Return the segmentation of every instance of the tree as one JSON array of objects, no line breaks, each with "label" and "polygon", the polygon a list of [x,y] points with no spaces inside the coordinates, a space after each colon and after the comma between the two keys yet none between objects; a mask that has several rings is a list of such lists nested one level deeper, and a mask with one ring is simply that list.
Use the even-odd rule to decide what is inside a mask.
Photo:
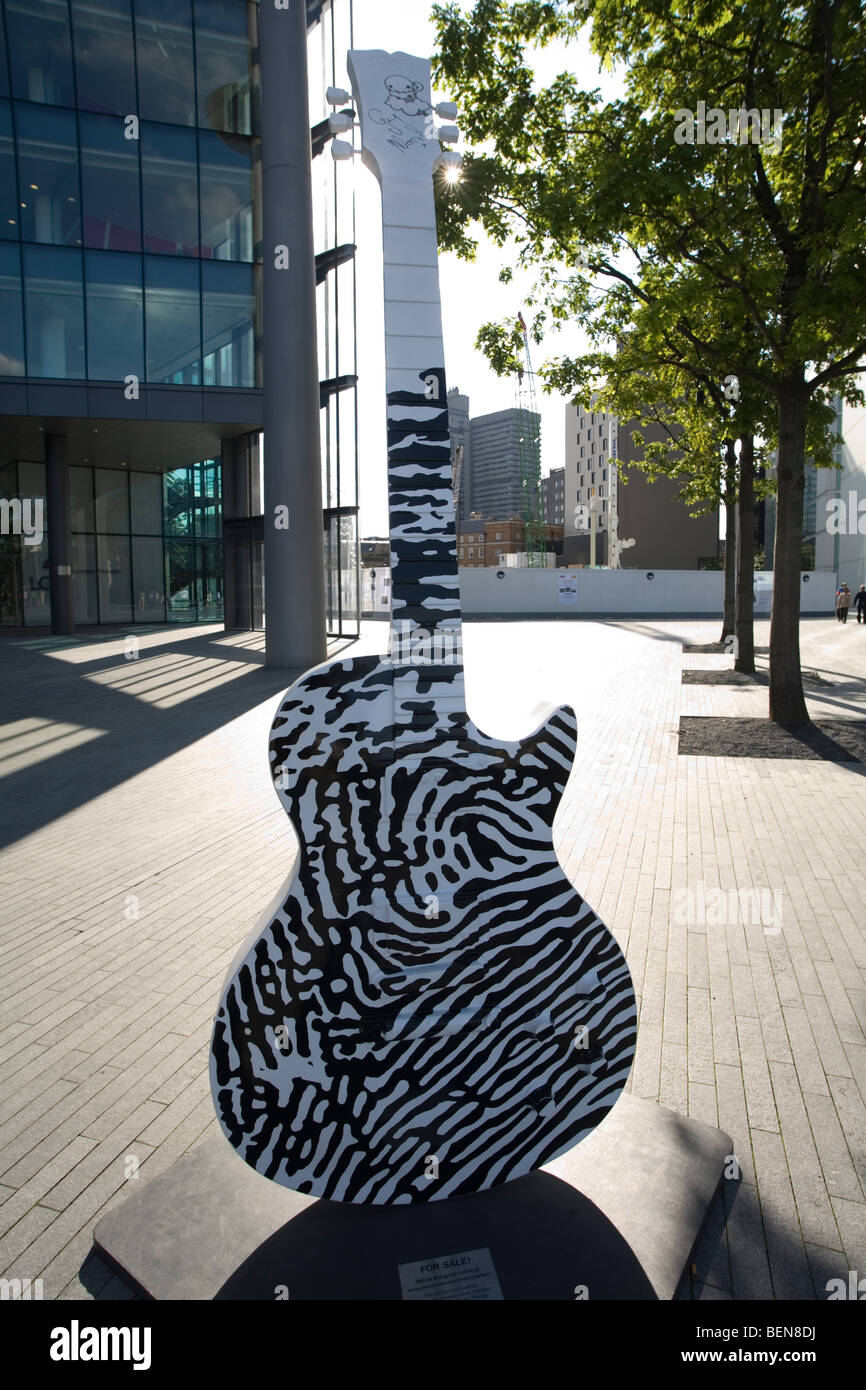
[{"label": "tree", "polygon": [[[837,389],[852,403],[864,400],[855,380],[866,354],[866,262],[862,235],[866,174],[862,161],[866,127],[866,70],[862,0],[810,0],[799,6],[765,0],[719,6],[675,0],[645,0],[639,7],[620,0],[528,0],[510,5],[500,0],[479,0],[466,16],[454,4],[434,6],[440,46],[436,69],[460,101],[467,138],[493,147],[467,158],[461,193],[441,209],[442,244],[472,255],[471,222],[477,219],[498,244],[513,239],[521,262],[536,269],[536,333],[574,318],[589,328],[599,319],[627,328],[649,292],[666,327],[673,323],[720,379],[733,372],[772,402],[778,497],[770,651],[770,718],[787,723],[807,723],[799,659],[799,606],[805,452],[811,435],[818,462],[830,457],[830,395]],[[536,92],[527,45],[575,36],[591,16],[593,48],[606,61],[627,63],[626,99],[604,104],[566,72]],[[713,306],[717,330],[703,339],[695,333],[678,297],[684,289]],[[544,374],[547,384],[585,377],[587,362],[579,358]],[[746,324],[759,344],[755,359],[737,362]]]}]

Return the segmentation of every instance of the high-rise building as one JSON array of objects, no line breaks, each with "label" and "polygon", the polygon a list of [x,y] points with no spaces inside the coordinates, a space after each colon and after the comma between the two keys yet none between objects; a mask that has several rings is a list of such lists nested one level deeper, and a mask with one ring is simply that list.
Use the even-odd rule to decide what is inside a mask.
[{"label": "high-rise building", "polygon": [[[476,417],[470,423],[471,457],[471,510],[486,516],[508,517],[512,515],[523,516],[523,491],[521,487],[521,424],[523,417],[528,416],[530,428],[535,428],[540,438],[540,417],[537,413],[525,412],[512,408]],[[523,450],[528,458],[532,450]]]},{"label": "high-rise building", "polygon": [[[715,563],[718,555],[718,517],[715,511],[694,519],[678,497],[679,485],[675,480],[662,477],[651,483],[637,465],[643,453],[633,442],[632,429],[637,427],[636,420],[622,424],[612,413],[595,409],[592,400],[588,404],[568,403],[566,407],[565,520],[564,559],[587,563],[591,515],[595,512],[596,562],[626,568],[697,569],[704,563]],[[661,429],[647,426],[640,431],[649,442],[663,439]]]},{"label": "high-rise building", "polygon": [[[10,533],[0,537],[0,622],[13,626],[51,623],[53,600],[76,624],[216,620],[247,627],[262,624],[262,134],[257,3],[221,0],[0,0],[0,500],[43,503],[47,521],[40,542]],[[337,210],[332,160],[314,160],[325,543],[331,627],[357,620],[357,524],[352,206],[345,194]],[[307,0],[308,43],[317,58],[310,107],[327,115],[320,79],[346,81],[342,69],[332,75],[332,52],[342,64],[350,42],[351,0]],[[312,130],[313,154],[325,152],[327,129],[321,123]]]},{"label": "high-rise building", "polygon": [[564,526],[565,518],[565,468],[551,469],[549,476],[542,479],[542,493],[544,505],[544,520],[549,525],[559,525]]},{"label": "high-rise building", "polygon": [[[457,387],[448,390],[447,397],[452,466],[457,486],[456,512],[457,518],[465,518],[469,516],[472,484],[472,470],[471,435],[469,414],[470,406],[469,397],[460,393]],[[455,469],[458,449],[462,450],[459,470]]]}]

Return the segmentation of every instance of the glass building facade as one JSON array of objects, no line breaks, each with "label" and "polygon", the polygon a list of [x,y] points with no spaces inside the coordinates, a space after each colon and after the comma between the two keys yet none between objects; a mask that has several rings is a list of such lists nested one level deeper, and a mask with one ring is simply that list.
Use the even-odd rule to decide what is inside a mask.
[{"label": "glass building facade", "polygon": [[[219,620],[224,616],[223,472],[243,449],[249,454],[261,423],[261,263],[260,132],[256,61],[258,6],[248,0],[2,0],[0,7],[0,498],[44,496],[44,461],[35,445],[47,432],[68,435],[75,622],[83,623]],[[323,468],[331,630],[342,632],[357,621],[357,504],[354,387],[323,385]],[[10,534],[0,537],[0,623],[34,625],[51,621],[44,571],[47,549]],[[323,379],[354,373],[353,262],[322,271],[320,360]],[[351,3],[309,4],[309,53],[320,67],[325,50],[349,47]],[[350,210],[337,206],[331,158],[317,160],[314,181],[321,235],[316,250],[331,251],[350,223]],[[114,427],[115,452],[95,462],[77,424],[124,415],[129,440]],[[250,606],[231,604],[233,619],[243,626],[262,625],[261,583],[249,583]],[[254,513],[247,511],[251,574],[262,561]],[[318,69],[311,68],[310,84],[321,119]]]}]

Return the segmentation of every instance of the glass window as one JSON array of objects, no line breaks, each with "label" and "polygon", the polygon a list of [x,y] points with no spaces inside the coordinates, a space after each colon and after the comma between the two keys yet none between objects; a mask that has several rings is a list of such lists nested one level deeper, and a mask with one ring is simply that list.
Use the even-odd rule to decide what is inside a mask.
[{"label": "glass window", "polygon": [[18,199],[16,195],[16,176],[14,144],[13,140],[11,103],[0,99],[0,239],[17,239],[19,235],[19,216]]},{"label": "glass window", "polygon": [[145,251],[162,254],[196,256],[199,248],[196,136],[194,131],[142,123],[141,131],[142,191]]},{"label": "glass window", "polygon": [[145,286],[147,365],[147,378],[149,382],[199,385],[201,359],[199,265],[197,261],[187,261],[164,257],[145,257]]},{"label": "glass window", "polygon": [[197,615],[198,621],[218,621],[223,617],[222,578],[223,572],[222,545],[220,541],[200,542],[196,547],[198,566],[196,581]]},{"label": "glass window", "polygon": [[7,0],[5,7],[10,56],[13,94],[26,100],[71,107],[75,105],[70,35],[67,5],[56,0]]},{"label": "glass window", "polygon": [[24,376],[24,346],[21,279],[19,249],[17,245],[0,244],[0,376]]},{"label": "glass window", "polygon": [[139,109],[142,118],[180,125],[195,125],[195,93],[192,24],[190,0],[135,0],[135,28],[138,71]]},{"label": "glass window", "polygon": [[195,547],[193,543],[173,540],[165,542],[165,562],[167,617],[169,621],[190,622],[196,619],[195,574]]},{"label": "glass window", "polygon": [[125,535],[97,534],[98,563],[98,586],[100,622],[129,622],[132,618],[130,537]]},{"label": "glass window", "polygon": [[200,183],[201,191],[201,253],[203,257],[223,260],[250,261],[254,260],[252,165],[252,141],[239,136],[234,137],[230,144],[217,134],[203,130],[199,136]]},{"label": "glass window", "polygon": [[255,291],[253,267],[212,262],[202,262],[202,297],[204,384],[217,386],[252,387],[257,384],[255,340]]},{"label": "glass window", "polygon": [[198,89],[198,122],[201,127],[232,132],[250,134],[254,128],[250,92],[251,47],[256,41],[255,31],[249,33],[248,24],[255,26],[255,7],[235,0],[195,0],[196,61]]},{"label": "glass window", "polygon": [[69,468],[71,515],[71,532],[95,532],[93,488],[93,469],[78,467],[73,466]]},{"label": "glass window", "polygon": [[71,0],[72,24],[78,104],[80,109],[120,116],[137,112],[132,21],[129,0]]},{"label": "glass window", "polygon": [[132,536],[133,595],[135,621],[165,621],[165,570],[162,537]]},{"label": "glass window", "polygon": [[163,533],[162,478],[160,474],[131,471],[130,476],[132,520],[132,533],[161,537]]},{"label": "glass window", "polygon": [[97,588],[96,541],[95,535],[73,534],[72,539],[73,595],[74,618],[77,623],[99,624]]},{"label": "glass window", "polygon": [[84,327],[81,253],[71,248],[24,246],[25,315],[27,338],[28,376],[47,378],[85,379]]},{"label": "glass window", "polygon": [[144,380],[144,350],[143,299],[141,279],[141,261],[139,257],[118,253],[89,251],[85,253],[88,376],[90,380],[122,381],[131,373]]},{"label": "glass window", "polygon": [[121,469],[94,469],[94,477],[96,500],[96,531],[108,534],[128,534],[130,529],[129,491],[127,474]]},{"label": "glass window", "polygon": [[18,144],[19,192],[21,234],[23,239],[36,242],[73,245],[81,243],[80,208],[76,123],[74,113],[25,103],[16,103],[15,114]]},{"label": "glass window", "polygon": [[136,252],[141,251],[141,227],[139,169],[139,141],[125,140],[123,120],[115,118],[82,114],[79,118],[80,129],[84,240],[86,246],[100,249]]},{"label": "glass window", "polygon": [[4,25],[0,21],[0,96],[8,96],[9,92],[7,56]]}]

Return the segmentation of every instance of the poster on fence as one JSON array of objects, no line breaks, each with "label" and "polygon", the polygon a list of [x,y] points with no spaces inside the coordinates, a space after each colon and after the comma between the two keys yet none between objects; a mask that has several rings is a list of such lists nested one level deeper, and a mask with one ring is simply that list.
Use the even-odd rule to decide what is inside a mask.
[{"label": "poster on fence", "polygon": [[559,572],[559,585],[558,589],[560,605],[575,605],[577,602],[577,573]]}]

